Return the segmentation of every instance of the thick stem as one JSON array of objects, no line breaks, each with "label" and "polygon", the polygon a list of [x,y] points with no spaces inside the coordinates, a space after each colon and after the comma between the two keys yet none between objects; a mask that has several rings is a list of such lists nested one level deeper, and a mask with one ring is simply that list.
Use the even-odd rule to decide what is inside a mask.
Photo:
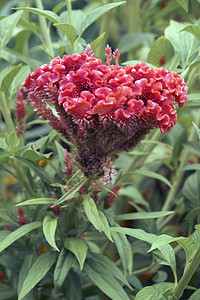
[{"label": "thick stem", "polygon": [[[42,32],[44,37],[45,45],[45,49],[48,54],[52,60],[53,56],[54,58],[54,52],[52,44],[50,35],[50,31],[47,25],[47,23],[45,17],[41,16],[39,16],[39,21]],[[36,0],[36,4],[37,8],[43,10],[42,0]]]},{"label": "thick stem", "polygon": [[71,0],[66,0],[67,6],[68,20],[69,24],[73,25],[72,24],[72,13]]},{"label": "thick stem", "polygon": [[195,255],[191,263],[188,264],[186,269],[185,272],[182,277],[178,283],[174,288],[173,292],[174,296],[172,296],[171,300],[174,299],[179,299],[182,295],[184,290],[188,284],[192,277],[198,267],[200,263],[200,246],[199,246],[196,251]]}]

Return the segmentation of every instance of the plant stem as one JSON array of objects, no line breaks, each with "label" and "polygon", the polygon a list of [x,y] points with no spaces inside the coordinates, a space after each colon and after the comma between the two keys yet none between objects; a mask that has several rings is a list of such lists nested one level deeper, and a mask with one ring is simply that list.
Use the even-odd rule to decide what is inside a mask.
[{"label": "plant stem", "polygon": [[67,7],[68,19],[69,24],[73,25],[72,24],[72,13],[71,0],[66,0]]},{"label": "plant stem", "polygon": [[[47,52],[51,59],[54,57],[54,52],[52,44],[50,35],[50,31],[47,25],[47,23],[45,17],[41,16],[39,16],[39,21],[42,32],[44,37],[45,45],[45,51]],[[37,8],[43,10],[42,0],[36,0],[36,4]]]},{"label": "plant stem", "polygon": [[5,96],[6,95],[2,92],[0,92],[0,108],[2,112],[2,114],[4,118],[7,128],[9,133],[13,131],[15,131],[15,127],[12,120],[10,112],[10,108],[9,110],[7,103]]},{"label": "plant stem", "polygon": [[[177,193],[180,185],[182,182],[182,181],[184,174],[183,168],[187,165],[189,159],[190,153],[190,151],[186,149],[185,148],[184,152],[181,162],[178,168],[174,178],[173,181],[173,185],[169,192],[169,193],[164,204],[162,208],[162,211],[170,210],[172,202],[176,196]],[[196,132],[196,131],[193,125],[188,140],[188,141],[192,141],[195,140]],[[162,225],[164,216],[163,218],[159,218],[157,222],[158,230]],[[200,115],[199,113],[196,123],[197,121],[197,127],[200,123]]]},{"label": "plant stem", "polygon": [[174,299],[179,299],[182,295],[184,290],[188,284],[193,275],[198,267],[200,263],[200,244],[196,251],[194,258],[193,258],[191,263],[188,264],[186,269],[185,272],[182,277],[178,283],[174,288],[173,292],[174,296],[172,296],[171,300]]}]

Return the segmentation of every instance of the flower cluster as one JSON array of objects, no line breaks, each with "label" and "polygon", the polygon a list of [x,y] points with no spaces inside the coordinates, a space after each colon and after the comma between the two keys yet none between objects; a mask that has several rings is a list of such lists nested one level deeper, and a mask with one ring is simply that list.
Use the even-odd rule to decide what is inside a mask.
[{"label": "flower cluster", "polygon": [[[154,128],[159,127],[162,133],[171,130],[178,120],[174,104],[176,101],[181,108],[188,102],[187,88],[182,77],[176,73],[162,68],[151,68],[146,64],[142,62],[134,66],[130,65],[123,67],[118,64],[119,53],[117,49],[113,54],[115,65],[111,65],[112,53],[110,46],[106,46],[106,66],[98,59],[93,54],[89,45],[84,52],[67,56],[53,58],[51,62],[35,69],[33,73],[29,74],[22,87],[27,93],[32,105],[40,118],[50,120],[49,124],[74,144],[77,150],[75,158],[86,177],[94,176],[97,178],[112,179],[114,172],[113,162],[121,151],[128,151],[134,147]],[[52,104],[57,112],[56,116],[52,110]]]},{"label": "flower cluster", "polygon": [[24,212],[22,208],[19,207],[18,210],[17,222],[20,226],[30,223],[30,221],[27,216]]},{"label": "flower cluster", "polygon": [[16,128],[19,135],[24,133],[24,127],[23,120],[25,117],[27,113],[27,108],[26,93],[25,93],[21,90],[18,87],[18,90],[16,94],[16,97],[17,99],[15,103],[15,111],[16,119],[18,123],[17,127]]}]

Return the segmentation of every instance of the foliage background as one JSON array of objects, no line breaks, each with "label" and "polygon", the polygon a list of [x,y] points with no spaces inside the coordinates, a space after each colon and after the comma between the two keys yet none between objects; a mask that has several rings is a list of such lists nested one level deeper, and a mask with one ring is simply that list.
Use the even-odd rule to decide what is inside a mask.
[{"label": "foliage background", "polygon": [[[92,299],[162,299],[198,299],[199,292],[199,253],[200,167],[199,126],[200,122],[199,105],[200,98],[199,87],[199,68],[200,30],[199,23],[200,1],[150,1],[128,0],[125,4],[118,1],[72,1],[72,19],[70,20],[70,1],[16,1],[1,0],[0,33],[0,106],[1,110],[0,143],[0,252],[0,299]],[[82,195],[77,191],[85,184],[85,179],[76,166],[73,178],[67,181],[63,173],[64,166],[65,147],[73,154],[73,148],[44,121],[38,120],[29,104],[27,114],[24,120],[25,133],[20,135],[16,133],[17,120],[15,114],[15,94],[28,74],[43,63],[48,63],[50,59],[57,55],[61,56],[65,53],[82,52],[90,42],[97,58],[104,59],[104,48],[108,42],[113,49],[118,48],[121,54],[120,63],[127,64],[128,60],[132,65],[142,60],[158,68],[162,63],[166,69],[174,70],[183,76],[189,89],[189,101],[187,106],[178,112],[178,123],[170,133],[162,134],[157,130],[152,131],[138,147],[129,153],[122,153],[116,163],[118,173],[115,184],[122,184],[117,199],[109,210],[104,210],[103,204],[113,186],[101,187],[100,199],[97,206],[88,193]],[[16,205],[20,204],[30,223],[20,226],[18,219],[20,215]],[[61,214],[50,208],[50,203],[55,203],[57,199],[63,208]],[[86,28],[78,41],[73,28],[80,34],[84,23]],[[68,23],[67,27],[60,27],[54,23]],[[71,184],[75,184],[67,193],[65,188]],[[110,10],[104,9],[103,5],[109,5]],[[52,193],[56,194],[56,199],[52,199]],[[90,193],[95,187],[89,186]],[[24,8],[16,11],[11,8]],[[66,201],[75,197],[75,201]],[[41,11],[34,11],[35,7]]]}]

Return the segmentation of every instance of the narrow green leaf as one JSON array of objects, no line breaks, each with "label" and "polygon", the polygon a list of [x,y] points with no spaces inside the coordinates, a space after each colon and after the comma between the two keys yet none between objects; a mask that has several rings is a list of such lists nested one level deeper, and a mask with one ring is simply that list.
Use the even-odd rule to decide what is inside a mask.
[{"label": "narrow green leaf", "polygon": [[197,300],[199,298],[200,300],[200,289],[197,290],[192,294],[188,300]]},{"label": "narrow green leaf", "polygon": [[181,7],[188,13],[188,0],[176,0]]},{"label": "narrow green leaf", "polygon": [[148,219],[157,218],[170,215],[174,213],[174,211],[159,211],[157,212],[139,212],[126,214],[118,215],[115,218],[115,220],[131,220],[144,219]]},{"label": "narrow green leaf", "polygon": [[131,50],[135,50],[136,49],[144,44],[144,42],[149,41],[149,40],[154,38],[155,36],[154,34],[150,33],[127,33],[129,34],[124,34],[121,38],[117,46],[121,54],[128,52]]},{"label": "narrow green leaf", "polygon": [[18,300],[20,300],[31,291],[34,287],[45,275],[49,270],[54,263],[56,259],[56,253],[52,252],[46,252],[38,257],[30,269],[26,278],[24,281],[22,288],[20,292]]},{"label": "narrow green leaf", "polygon": [[56,266],[54,272],[54,284],[56,288],[61,288],[64,282],[71,267],[74,260],[74,255],[70,252],[66,253],[66,249],[64,248],[63,248],[60,253],[58,258]]},{"label": "narrow green leaf", "polygon": [[194,128],[195,126],[195,129],[197,133],[199,141],[200,141],[200,130],[198,126],[193,122],[192,121]]},{"label": "narrow green leaf", "polygon": [[66,23],[54,23],[53,25],[57,28],[61,29],[63,32],[67,37],[71,44],[72,45],[73,45],[76,38],[77,34],[75,27],[73,25]]},{"label": "narrow green leaf", "polygon": [[[19,273],[18,288],[18,294],[19,296],[24,280],[25,280],[30,269],[33,262],[33,253],[28,253],[25,257]],[[33,295],[32,296],[31,290],[24,298],[23,296],[23,300],[27,300],[32,299]]]},{"label": "narrow green leaf", "polygon": [[174,50],[170,40],[169,40],[163,36],[162,36],[155,41],[148,55],[148,61],[154,65],[158,67],[162,66],[161,65],[160,61],[163,56],[165,60],[165,62],[164,63],[169,61],[173,56],[174,54]]},{"label": "narrow green leaf", "polygon": [[74,197],[75,195],[81,187],[85,184],[88,179],[84,179],[86,178],[83,179],[68,191],[53,205],[55,206],[64,202]]},{"label": "narrow green leaf", "polygon": [[15,28],[18,21],[22,14],[22,12],[16,12],[12,14],[1,20],[0,21],[0,49],[2,48],[8,43],[12,36],[12,34]]},{"label": "narrow green leaf", "polygon": [[51,184],[53,181],[50,174],[46,171],[40,166],[34,163],[33,162],[21,157],[16,157],[17,160],[24,165],[32,169],[36,174],[37,175],[45,182],[49,184]]},{"label": "narrow green leaf", "polygon": [[21,7],[17,8],[14,8],[18,10],[28,11],[36,14],[40,16],[42,16],[48,19],[52,22],[59,23],[60,19],[60,17],[55,13],[51,11],[47,10],[42,10],[37,8],[25,7]]},{"label": "narrow green leaf", "polygon": [[126,3],[126,1],[121,1],[123,2],[116,2],[107,4],[95,9],[90,12],[89,13],[85,18],[81,24],[81,31],[78,38],[80,38],[84,31],[95,21],[101,16],[105,13],[111,9]]},{"label": "narrow green leaf", "polygon": [[10,233],[5,239],[0,242],[0,252],[7,248],[9,246],[14,242],[20,238],[25,235],[29,232],[40,227],[42,224],[42,222],[37,221],[35,222],[34,222],[24,225],[21,227]]},{"label": "narrow green leaf", "polygon": [[11,299],[15,299],[15,298],[17,295],[17,291],[10,286],[9,286],[6,284],[1,283],[0,286],[0,300]]},{"label": "narrow green leaf", "polygon": [[133,262],[132,259],[132,253],[130,244],[125,234],[120,233],[116,232],[112,232],[112,237],[113,239],[119,255],[121,259],[122,267],[123,265],[124,274],[127,274],[127,270],[129,270],[129,273],[132,273]]},{"label": "narrow green leaf", "polygon": [[112,274],[111,271],[104,267],[96,261],[95,262],[91,259],[87,259],[86,264],[85,262],[84,270],[93,283],[94,282],[99,289],[103,291],[106,295],[112,299],[119,300],[128,300],[129,298],[120,284],[115,278]]},{"label": "narrow green leaf", "polygon": [[19,206],[32,205],[47,204],[53,204],[55,201],[55,199],[49,198],[32,198],[34,199],[30,199],[20,203],[15,206]]},{"label": "narrow green leaf", "polygon": [[57,218],[53,218],[49,215],[46,215],[43,222],[43,232],[47,241],[52,247],[58,251],[60,251],[57,246],[55,242],[55,234],[57,226]]},{"label": "narrow green leaf", "polygon": [[144,169],[140,169],[129,173],[145,176],[156,179],[160,180],[170,187],[172,187],[171,183],[163,176],[152,171],[151,171]]},{"label": "narrow green leaf", "polygon": [[89,220],[96,229],[100,231],[100,222],[99,213],[96,205],[93,199],[89,196],[85,194],[84,196],[83,194],[83,204],[85,213]]},{"label": "narrow green leaf", "polygon": [[64,294],[67,295],[67,299],[72,300],[81,300],[83,299],[82,295],[82,291],[81,282],[80,274],[78,274],[78,272],[74,270],[70,270],[70,271],[63,285]]},{"label": "narrow green leaf", "polygon": [[88,249],[87,244],[82,240],[78,238],[67,238],[64,243],[66,249],[70,250],[76,257],[80,265],[81,270],[82,270],[86,257]]},{"label": "narrow green leaf", "polygon": [[129,235],[140,240],[142,240],[150,244],[152,244],[154,240],[155,240],[157,236],[154,234],[148,233],[141,229],[121,228],[123,227],[110,227],[105,229],[106,230],[108,230],[112,232],[114,231],[126,234],[127,235]]},{"label": "narrow green leaf", "polygon": [[[109,224],[107,219],[105,215],[102,211],[99,211],[100,225],[101,230],[102,230],[109,227]],[[104,233],[111,242],[113,242],[113,240],[110,232],[108,231],[104,231]]]},{"label": "narrow green leaf", "polygon": [[180,31],[185,31],[190,33],[194,36],[200,41],[200,26],[194,25],[189,25],[185,27]]},{"label": "narrow green leaf", "polygon": [[97,265],[101,266],[102,270],[108,271],[109,274],[110,272],[112,276],[119,281],[123,283],[123,285],[126,285],[131,291],[132,289],[129,283],[125,277],[122,272],[116,265],[116,264],[107,257],[105,255],[94,253],[93,252],[90,258],[93,262],[93,266],[94,265],[98,264]]}]

